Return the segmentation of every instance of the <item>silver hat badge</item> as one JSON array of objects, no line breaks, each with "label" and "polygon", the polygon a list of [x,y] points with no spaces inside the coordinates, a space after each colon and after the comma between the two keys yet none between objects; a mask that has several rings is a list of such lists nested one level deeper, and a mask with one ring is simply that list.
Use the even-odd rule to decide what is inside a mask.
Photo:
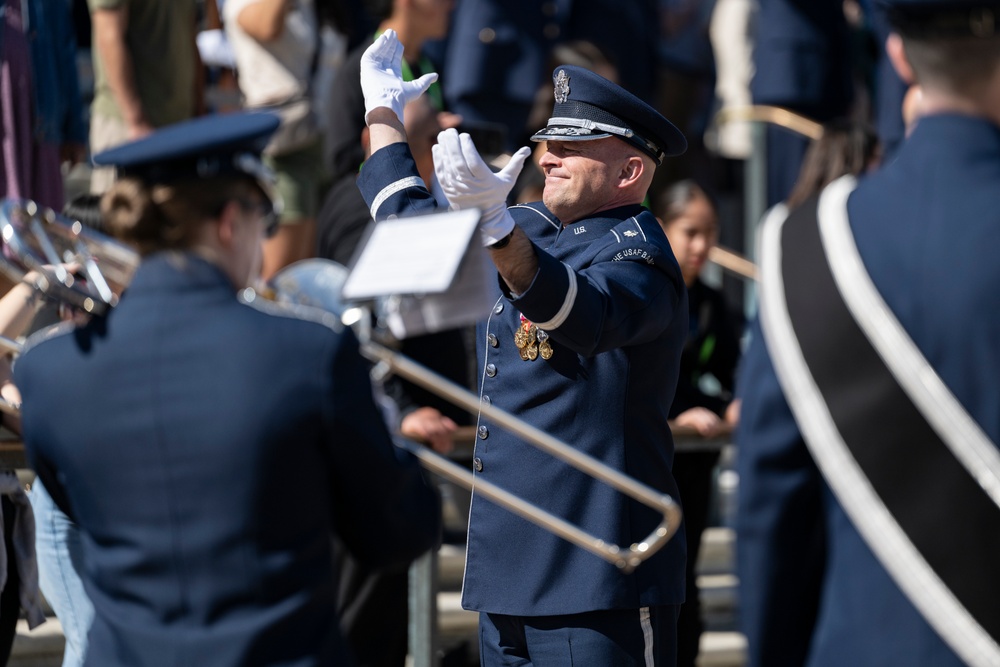
[{"label": "silver hat badge", "polygon": [[566,103],[570,91],[569,86],[569,77],[566,75],[564,70],[559,70],[559,71],[554,81],[554,93],[556,103]]}]

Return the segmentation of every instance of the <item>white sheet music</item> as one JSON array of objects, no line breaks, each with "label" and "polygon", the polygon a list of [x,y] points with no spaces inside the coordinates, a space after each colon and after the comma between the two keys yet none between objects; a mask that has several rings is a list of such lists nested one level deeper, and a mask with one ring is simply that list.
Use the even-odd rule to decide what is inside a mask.
[{"label": "white sheet music", "polygon": [[451,285],[477,231],[480,214],[478,208],[387,220],[375,224],[353,266],[343,289],[343,299],[356,301],[394,295],[435,294],[446,291]]},{"label": "white sheet music", "polygon": [[376,309],[392,334],[399,339],[473,324],[489,315],[496,283],[496,272],[480,242],[478,227],[480,212],[478,208],[382,221],[372,225],[355,258],[343,288],[342,297],[345,301],[377,301]]}]

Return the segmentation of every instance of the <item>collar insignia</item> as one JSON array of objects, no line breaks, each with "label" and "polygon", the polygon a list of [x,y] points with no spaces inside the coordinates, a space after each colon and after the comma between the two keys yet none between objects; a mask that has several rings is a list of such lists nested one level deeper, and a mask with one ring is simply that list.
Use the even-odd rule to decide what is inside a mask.
[{"label": "collar insignia", "polygon": [[560,70],[557,75],[554,81],[554,91],[555,101],[560,104],[565,103],[567,100],[570,92],[569,85],[569,77],[566,75],[564,70]]},{"label": "collar insignia", "polygon": [[630,230],[627,230],[623,232],[624,235],[630,237],[638,236],[638,232]]}]

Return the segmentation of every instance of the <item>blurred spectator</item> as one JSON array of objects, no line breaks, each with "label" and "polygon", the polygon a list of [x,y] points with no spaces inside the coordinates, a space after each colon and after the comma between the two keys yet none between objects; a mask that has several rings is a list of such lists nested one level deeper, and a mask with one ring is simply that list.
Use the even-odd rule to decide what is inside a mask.
[{"label": "blurred spectator", "polygon": [[[92,105],[90,132],[90,152],[96,153],[121,143],[144,136],[156,128],[190,118],[203,110],[201,67],[196,44],[197,20],[197,0],[173,0],[169,2],[151,2],[144,0],[88,0],[92,20],[95,80],[95,93]],[[109,188],[114,179],[113,169],[95,169],[91,177],[91,192],[100,194]]]},{"label": "blurred spectator", "polygon": [[692,178],[707,180],[710,175],[707,155],[704,143],[704,135],[715,107],[715,64],[709,27],[716,0],[660,0],[661,33],[658,52],[656,103],[659,111],[681,129],[688,141],[688,150],[681,156],[666,162],[658,169],[651,190],[653,199],[670,184],[683,179]]},{"label": "blurred spectator", "polygon": [[[738,420],[738,404],[733,402],[734,376],[740,353],[739,335],[741,327],[721,292],[707,285],[700,277],[711,249],[717,243],[719,226],[717,207],[705,191],[692,180],[683,180],[666,189],[657,201],[657,216],[678,262],[688,291],[689,331],[682,354],[677,390],[669,412],[670,425],[692,428],[703,437],[717,436],[733,428]],[[688,550],[686,566],[686,597],[678,618],[678,667],[694,667],[699,651],[699,643],[703,628],[696,569],[703,531],[707,527],[711,496],[713,472],[719,457],[719,451],[676,451],[673,469],[684,514],[684,524]]]},{"label": "blurred spectator", "polygon": [[613,55],[620,72],[620,84],[641,99],[652,100],[654,91],[654,66],[659,28],[654,1],[622,2],[618,0],[564,0],[559,2],[530,0],[463,0],[457,5],[446,49],[444,89],[446,106],[469,123],[497,122],[507,128],[507,150],[511,152],[527,144],[528,139],[538,128],[527,124],[535,99],[535,93],[552,73],[547,66],[553,48],[560,43],[582,40],[592,42],[605,54]]},{"label": "blurred spectator", "polygon": [[75,61],[75,42],[69,5],[62,0],[34,0],[30,2],[0,2],[0,108],[3,112],[0,122],[0,197],[30,198],[41,205],[60,210],[65,200],[60,162],[78,163],[84,156],[86,135]]},{"label": "blurred spectator", "polygon": [[[754,104],[780,106],[822,123],[848,114],[853,97],[852,78],[853,67],[850,56],[850,38],[842,0],[759,0],[760,12],[758,17],[754,53],[755,72],[751,85]],[[771,206],[787,198],[797,178],[802,159],[808,146],[808,140],[781,127],[767,125],[767,205]]]},{"label": "blurred spectator", "polygon": [[[709,27],[709,31],[716,68],[716,80],[715,93],[720,111],[751,106],[750,84],[753,74],[753,63],[752,54],[757,8],[756,0],[716,0]],[[715,128],[710,140],[710,148],[723,157],[731,159],[747,159],[751,150],[749,123],[730,122]]]},{"label": "blurred spectator", "polygon": [[[6,665],[16,633],[17,622],[23,610],[32,629],[45,621],[42,598],[39,592],[39,572],[35,549],[36,519],[32,506],[13,469],[1,468],[0,473],[0,507],[2,511],[2,552],[0,560],[0,664]],[[30,270],[19,282],[11,283],[6,274],[0,273],[0,290],[4,295],[0,300],[0,335],[12,339],[17,339],[26,333],[45,301],[34,286],[40,276]],[[0,356],[0,394],[5,402],[18,406],[21,401],[20,393],[12,380],[12,358],[8,353]],[[21,432],[20,418],[5,413],[0,416],[3,426],[17,434]]]},{"label": "blurred spectator", "polygon": [[323,163],[323,132],[313,104],[312,80],[317,68],[319,55],[319,21],[311,0],[227,0],[223,8],[223,22],[236,59],[239,84],[245,108],[273,111],[281,116],[282,124],[265,151],[265,163],[275,171],[284,205],[278,234],[265,241],[262,277],[266,280],[288,264],[313,256],[316,242],[316,219],[328,179]]},{"label": "blurred spectator", "polygon": [[[423,2],[411,2],[407,0],[366,0],[365,4],[371,18],[377,22],[375,34],[364,40],[351,52],[334,81],[327,103],[327,126],[331,129],[327,144],[328,162],[335,182],[347,174],[355,174],[365,158],[359,138],[365,125],[365,105],[360,83],[360,63],[362,55],[374,37],[388,29],[394,29],[404,48],[402,67],[404,79],[410,81],[437,70],[423,52],[424,45],[429,41],[443,38],[448,32],[450,14],[455,0],[427,0]],[[440,82],[435,82],[426,94],[434,108],[439,112],[445,109]],[[455,126],[455,120],[443,122],[446,127]]]},{"label": "blurred spectator", "polygon": [[804,157],[796,183],[786,202],[789,209],[793,209],[821,191],[825,186],[842,176],[848,174],[858,175],[877,167],[881,159],[880,143],[873,130],[867,124],[839,118],[824,125],[822,136],[811,143]]}]

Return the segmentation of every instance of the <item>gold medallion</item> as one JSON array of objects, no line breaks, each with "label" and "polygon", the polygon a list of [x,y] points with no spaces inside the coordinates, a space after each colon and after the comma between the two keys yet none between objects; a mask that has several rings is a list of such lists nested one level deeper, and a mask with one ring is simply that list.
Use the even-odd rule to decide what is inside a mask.
[{"label": "gold medallion", "polygon": [[528,360],[533,361],[537,359],[539,352],[538,347],[534,344],[530,344],[525,350]]},{"label": "gold medallion", "polygon": [[553,354],[553,349],[547,340],[540,343],[538,351],[543,360],[547,360],[551,358]]},{"label": "gold medallion", "polygon": [[527,347],[523,347],[518,350],[520,356],[522,360],[527,361],[528,360],[528,356]]},{"label": "gold medallion", "polygon": [[522,349],[528,345],[528,335],[522,327],[518,327],[514,337],[515,344],[518,349]]}]

